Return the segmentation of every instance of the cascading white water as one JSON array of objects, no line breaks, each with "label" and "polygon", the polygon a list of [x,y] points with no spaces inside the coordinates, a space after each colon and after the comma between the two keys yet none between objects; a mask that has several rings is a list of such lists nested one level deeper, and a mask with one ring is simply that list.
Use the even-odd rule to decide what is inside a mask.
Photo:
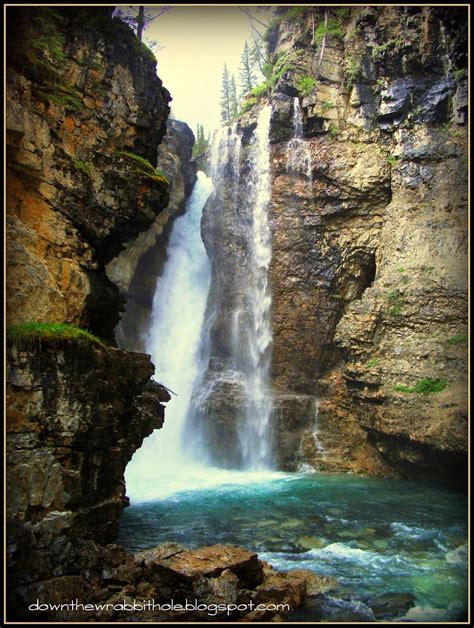
[{"label": "cascading white water", "polygon": [[312,162],[311,155],[307,143],[303,138],[303,118],[299,98],[296,96],[293,100],[293,138],[288,142],[287,149],[287,170],[290,172],[300,173],[304,174],[308,182],[312,182]]},{"label": "cascading white water", "polygon": [[[193,390],[199,389],[208,361],[208,336],[213,317],[211,312],[206,321],[205,314],[210,282],[210,264],[202,241],[200,224],[203,207],[213,188],[212,180],[201,171],[187,205],[186,213],[175,221],[167,249],[167,261],[157,284],[150,324],[145,345],[156,368],[155,379],[177,393],[167,405],[164,426],[148,437],[127,466],[125,476],[128,495],[133,503],[165,498],[181,491],[199,489],[224,484],[242,484],[282,477],[283,473],[267,472],[244,473],[211,467],[205,458],[197,459],[193,455],[196,433],[185,433],[186,419],[190,411]],[[230,152],[236,165],[235,156],[240,147],[240,138],[233,134],[225,139],[223,132],[218,142],[222,141],[221,149]],[[216,165],[214,172],[217,181],[226,174]]]},{"label": "cascading white water", "polygon": [[[266,106],[260,111],[256,127],[245,150],[246,162],[241,164],[241,138],[235,127],[221,129],[214,139],[211,158],[211,165],[215,194],[211,199],[206,222],[208,234],[214,235],[224,228],[224,237],[229,237],[229,259],[218,258],[226,269],[226,276],[222,279],[221,267],[216,268],[213,278],[213,293],[208,311],[207,338],[203,338],[201,352],[207,354],[208,368],[204,371],[195,388],[190,423],[198,439],[197,449],[201,458],[225,466],[233,466],[249,472],[273,469],[273,455],[271,420],[273,408],[270,380],[272,334],[271,325],[271,293],[269,275],[272,253],[269,208],[271,196],[270,149],[269,137],[271,106]],[[230,440],[227,449],[220,434],[223,428]],[[217,320],[217,339],[212,336],[212,323]],[[222,327],[228,331],[228,340],[222,340]],[[244,181],[239,180],[241,171],[248,173]],[[217,256],[222,255],[222,247],[217,245]],[[211,247],[218,243],[210,241]]]},{"label": "cascading white water", "polygon": [[154,297],[150,328],[147,334],[145,348],[151,356],[156,369],[155,378],[177,393],[166,410],[166,418],[163,428],[153,433],[136,453],[126,469],[126,479],[129,494],[145,494],[147,485],[151,485],[154,479],[162,483],[174,483],[188,463],[183,447],[183,430],[196,377],[199,371],[199,360],[198,349],[210,282],[210,264],[200,234],[200,223],[203,207],[213,188],[211,179],[199,171],[196,183],[187,205],[186,213],[175,221],[167,249],[167,260]]},{"label": "cascading white water", "polygon": [[249,182],[249,204],[251,208],[251,221],[248,241],[250,257],[249,277],[246,288],[247,300],[251,315],[247,337],[250,360],[246,374],[248,399],[245,421],[239,434],[244,465],[248,469],[263,469],[272,467],[272,448],[271,421],[273,402],[269,384],[270,374],[272,334],[271,325],[271,288],[269,282],[269,271],[272,255],[271,231],[268,213],[271,195],[270,150],[269,136],[271,109],[269,105],[261,110],[252,141],[254,145],[250,155]]}]

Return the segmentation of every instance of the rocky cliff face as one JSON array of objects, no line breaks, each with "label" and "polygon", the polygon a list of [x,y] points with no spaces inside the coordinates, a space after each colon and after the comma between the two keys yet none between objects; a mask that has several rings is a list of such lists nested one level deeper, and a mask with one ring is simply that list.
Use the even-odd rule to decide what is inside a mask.
[{"label": "rocky cliff face", "polygon": [[[112,19],[110,8],[37,8],[32,12],[12,7],[8,10],[7,199],[7,294],[9,323],[36,322],[72,323],[86,327],[112,342],[123,299],[105,273],[105,265],[119,253],[125,243],[147,228],[169,202],[168,181],[155,167],[158,146],[165,132],[169,95],[156,75],[156,64],[128,27]],[[78,572],[100,572],[103,566],[121,564],[120,550],[105,551],[98,544],[114,539],[125,502],[124,467],[147,435],[162,425],[167,391],[149,380],[155,369],[147,356],[125,352],[93,343],[27,339],[8,343],[8,508],[9,590],[14,611],[21,618],[32,618],[26,610],[34,591],[74,598],[92,589]]]},{"label": "rocky cliff face", "polygon": [[190,194],[196,178],[196,165],[192,159],[192,151],[194,143],[194,135],[187,124],[173,119],[168,119],[166,134],[158,149],[157,166],[166,177],[169,183],[169,201],[167,207],[156,218],[148,230],[142,233],[125,247],[124,251],[110,262],[106,269],[108,276],[119,289],[126,301],[125,310],[116,329],[116,339],[121,347],[131,350],[144,350],[143,335],[149,323],[157,279],[163,268],[166,258],[166,246],[174,219],[184,211],[186,201]]},{"label": "rocky cliff face", "polygon": [[[467,257],[466,16],[464,10],[412,7],[311,8],[279,9],[267,37],[273,66],[271,103],[273,111],[270,130],[272,170],[272,316],[273,338],[272,381],[278,465],[289,470],[305,462],[316,468],[409,477],[436,478],[456,484],[463,483],[467,448]],[[234,273],[221,272],[220,261],[239,257],[238,216],[245,216],[245,208],[236,211],[223,201],[207,208],[202,233],[215,262],[211,297],[225,304],[212,329],[211,365],[228,359],[232,334],[232,302],[238,293],[238,263]],[[236,130],[244,147],[256,125],[256,113],[265,97],[242,116]],[[222,412],[213,410],[220,432],[231,405],[239,405],[238,394],[222,396]],[[240,190],[246,181],[245,150],[240,159]],[[236,177],[228,173],[226,194],[231,196]],[[301,133],[297,136],[297,117],[301,115]]]},{"label": "rocky cliff face", "polygon": [[146,436],[163,424],[164,407],[160,402],[170,398],[165,389],[149,380],[154,368],[147,356],[98,346],[57,341],[31,341],[21,344],[9,344],[8,352],[7,402],[9,407],[7,430],[7,458],[9,487],[7,505],[9,528],[9,565],[14,575],[10,584],[21,585],[49,578],[61,562],[61,554],[68,543],[78,538],[95,540],[101,543],[110,542],[117,536],[119,516],[126,505],[124,475],[125,467]]},{"label": "rocky cliff face", "polygon": [[125,243],[147,228],[168,203],[168,183],[155,168],[158,145],[166,130],[169,95],[156,75],[156,63],[127,26],[110,18],[111,9],[44,8],[28,13],[19,8],[9,8],[7,125],[8,177],[7,193],[9,244],[7,255],[8,280],[7,289],[9,322],[42,321],[66,321],[87,327],[112,341],[114,325],[118,322],[123,299],[104,271],[105,265],[119,253]]}]

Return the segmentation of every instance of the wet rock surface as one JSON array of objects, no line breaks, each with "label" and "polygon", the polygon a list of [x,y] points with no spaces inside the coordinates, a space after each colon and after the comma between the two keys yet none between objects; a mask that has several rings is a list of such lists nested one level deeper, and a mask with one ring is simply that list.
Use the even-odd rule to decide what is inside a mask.
[{"label": "wet rock surface", "polygon": [[144,350],[144,334],[149,324],[157,281],[166,261],[166,247],[174,219],[184,212],[186,201],[190,194],[196,178],[197,165],[192,161],[192,150],[194,143],[194,136],[188,124],[170,118],[167,123],[167,132],[158,148],[157,167],[167,179],[169,184],[169,200],[167,206],[155,219],[148,229],[126,245],[125,249],[107,265],[106,270],[108,277],[119,289],[126,301],[125,308],[115,332],[116,339],[120,347],[130,350]]},{"label": "wet rock surface", "polygon": [[[195,550],[169,543],[135,555],[127,554],[123,548],[115,545],[99,546],[93,541],[78,540],[62,547],[61,566],[56,569],[58,577],[47,577],[39,582],[24,582],[14,592],[13,604],[15,619],[36,619],[60,621],[74,620],[101,621],[248,621],[271,620],[281,612],[289,612],[299,607],[308,595],[315,597],[328,588],[334,588],[334,581],[303,570],[286,573],[275,572],[254,553],[230,545],[216,545]],[[78,608],[63,608],[55,612],[35,608],[37,600],[55,604],[67,604],[75,600],[80,604]]]}]

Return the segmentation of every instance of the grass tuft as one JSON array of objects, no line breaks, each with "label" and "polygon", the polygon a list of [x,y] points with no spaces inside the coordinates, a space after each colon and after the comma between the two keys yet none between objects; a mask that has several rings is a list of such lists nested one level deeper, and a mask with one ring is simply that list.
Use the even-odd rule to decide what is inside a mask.
[{"label": "grass tuft", "polygon": [[129,151],[118,151],[118,156],[128,159],[136,168],[138,173],[146,176],[156,182],[168,185],[169,181],[162,172],[152,166],[149,160],[134,153]]},{"label": "grass tuft", "polygon": [[99,345],[103,347],[107,346],[104,341],[87,330],[80,328],[75,325],[66,323],[51,323],[29,322],[9,326],[6,333],[7,339],[19,342],[32,339],[41,339],[67,341],[82,343],[90,343]]},{"label": "grass tuft", "polygon": [[443,391],[447,385],[447,381],[442,379],[434,379],[426,378],[419,381],[415,386],[411,387],[404,385],[398,385],[394,386],[394,390],[400,392],[412,393],[427,394],[435,393]]}]

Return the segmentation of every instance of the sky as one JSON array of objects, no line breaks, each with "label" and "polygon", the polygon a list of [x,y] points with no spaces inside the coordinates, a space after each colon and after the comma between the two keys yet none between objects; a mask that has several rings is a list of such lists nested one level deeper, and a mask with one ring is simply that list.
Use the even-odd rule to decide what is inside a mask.
[{"label": "sky", "polygon": [[148,27],[143,38],[157,41],[159,45],[165,47],[154,51],[158,61],[157,73],[172,96],[171,106],[174,118],[187,122],[195,134],[197,123],[203,124],[207,133],[220,126],[220,93],[223,68],[225,61],[238,82],[240,60],[245,42],[252,35],[248,17],[234,5],[218,6],[193,6],[174,6],[168,12],[154,20]]}]

